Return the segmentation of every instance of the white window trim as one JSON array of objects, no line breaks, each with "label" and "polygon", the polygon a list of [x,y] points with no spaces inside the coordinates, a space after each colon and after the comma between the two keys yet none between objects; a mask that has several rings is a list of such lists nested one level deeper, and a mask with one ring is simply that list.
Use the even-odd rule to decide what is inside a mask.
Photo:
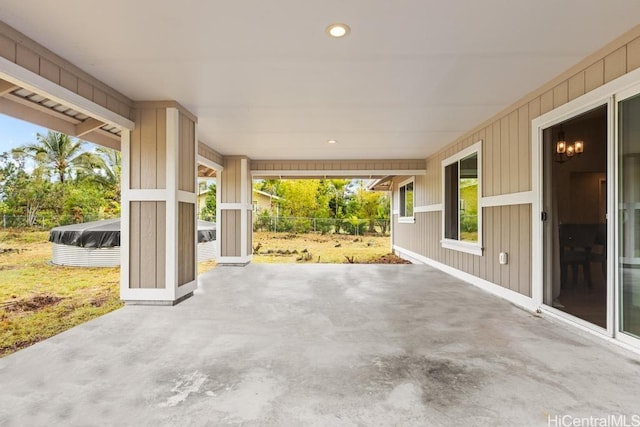
[{"label": "white window trim", "polygon": [[[399,183],[398,188],[398,223],[408,223],[412,224],[415,223],[415,195],[416,191],[415,184],[415,176],[407,179]],[[403,207],[400,204],[400,193],[401,193],[400,189],[410,183],[413,183],[413,203],[412,216],[400,216],[400,211],[401,213]]]},{"label": "white window trim", "polygon": [[[440,243],[443,248],[455,250],[479,256],[483,256],[483,249],[482,242],[483,242],[482,217],[482,140],[479,141],[457,153],[445,159],[441,163],[441,169],[442,191],[443,202],[441,232],[442,238]],[[445,182],[445,168],[450,165],[457,162],[466,157],[477,152],[478,160],[478,242],[474,243],[445,238],[445,225],[446,207],[444,202],[446,193]]]}]

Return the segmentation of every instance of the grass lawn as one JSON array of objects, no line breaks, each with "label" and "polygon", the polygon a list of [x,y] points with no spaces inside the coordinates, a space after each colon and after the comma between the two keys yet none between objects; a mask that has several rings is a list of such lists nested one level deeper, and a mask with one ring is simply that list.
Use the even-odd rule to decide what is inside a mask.
[{"label": "grass lawn", "polygon": [[[50,264],[52,248],[48,240],[49,232],[21,230],[0,230],[0,357],[11,353],[119,308],[123,306],[119,296],[119,267],[111,268],[87,268],[58,266]],[[215,261],[199,262],[199,274],[216,267]]]},{"label": "grass lawn", "polygon": [[370,263],[389,262],[390,236],[358,236],[329,234],[325,235],[313,234],[302,234],[298,235],[285,233],[261,232],[254,232],[253,237],[254,253],[253,262],[262,263],[350,263],[347,257],[354,263]]},{"label": "grass lawn", "polygon": [[51,245],[48,241],[48,232],[34,231],[9,231],[0,231],[0,356],[3,356],[121,307],[123,305],[119,298],[119,268],[85,268],[56,266],[49,263],[51,256]]},{"label": "grass lawn", "polygon": [[[119,308],[124,305],[119,298],[119,268],[87,268],[58,266],[50,264],[52,247],[48,240],[48,231],[2,230],[0,234],[0,357],[4,356]],[[254,248],[260,246],[254,256],[254,262],[273,263],[348,263],[397,263],[403,262],[390,254],[390,237],[372,236],[324,235],[313,234],[295,235],[284,233],[256,232],[254,236]],[[199,262],[198,273],[202,273],[216,267],[215,261]]]}]

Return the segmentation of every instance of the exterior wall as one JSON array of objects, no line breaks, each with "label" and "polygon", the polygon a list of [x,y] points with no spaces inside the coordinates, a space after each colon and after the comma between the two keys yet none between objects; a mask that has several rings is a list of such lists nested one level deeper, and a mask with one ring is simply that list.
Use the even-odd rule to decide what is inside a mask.
[{"label": "exterior wall", "polygon": [[412,159],[408,160],[253,160],[251,166],[253,175],[257,177],[264,176],[277,175],[280,171],[294,173],[298,170],[302,177],[306,177],[305,172],[310,177],[322,176],[323,171],[330,175],[333,171],[338,175],[342,174],[353,175],[353,172],[362,172],[365,176],[378,172],[382,175],[392,174],[394,172],[406,170],[411,171],[424,170],[425,166],[424,160],[420,159]]},{"label": "exterior wall", "polygon": [[219,165],[223,165],[224,161],[223,156],[202,142],[198,142],[198,155],[214,163]]},{"label": "exterior wall", "polygon": [[244,265],[251,261],[252,235],[252,183],[250,166],[251,162],[245,157],[224,157],[224,169],[220,175],[220,180],[218,194],[220,198],[218,204],[220,255],[218,262],[222,264]]},{"label": "exterior wall", "polygon": [[60,86],[65,88],[83,97],[128,119],[133,120],[132,101],[123,95],[93,77],[6,24],[0,21],[0,57],[12,62],[45,78]]},{"label": "exterior wall", "polygon": [[[640,25],[620,37],[558,77],[531,93],[427,159],[425,180],[415,177],[415,224],[398,223],[397,210],[393,214],[394,248],[408,257],[416,255],[479,278],[527,297],[532,297],[532,224],[533,218],[531,121],[541,115],[599,87],[612,80],[640,67]],[[482,197],[480,201],[483,211],[483,253],[482,257],[440,247],[442,232],[442,160],[482,139]],[[509,263],[501,266],[497,259],[500,252],[509,253]],[[397,177],[394,181],[394,194],[398,194],[398,183],[406,178]]]}]

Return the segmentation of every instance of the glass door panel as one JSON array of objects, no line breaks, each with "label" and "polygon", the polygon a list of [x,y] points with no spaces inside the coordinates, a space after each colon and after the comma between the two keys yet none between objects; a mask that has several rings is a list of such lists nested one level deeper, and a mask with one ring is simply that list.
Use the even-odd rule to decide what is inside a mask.
[{"label": "glass door panel", "polygon": [[619,271],[620,331],[640,338],[640,94],[619,102],[618,108],[619,128],[619,164],[619,244],[618,251],[619,255],[618,264]]},{"label": "glass door panel", "polygon": [[598,328],[608,329],[608,300],[609,284],[607,278],[607,222],[606,217],[607,197],[606,193],[608,172],[607,161],[607,131],[608,127],[607,104],[593,109],[544,130],[543,136],[543,199],[545,216],[544,229],[544,280],[543,303]]}]

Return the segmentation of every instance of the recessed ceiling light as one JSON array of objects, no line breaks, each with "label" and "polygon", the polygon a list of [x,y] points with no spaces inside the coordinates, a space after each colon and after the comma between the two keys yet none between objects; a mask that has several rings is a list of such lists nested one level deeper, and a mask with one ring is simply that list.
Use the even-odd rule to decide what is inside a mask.
[{"label": "recessed ceiling light", "polygon": [[327,34],[335,38],[340,38],[346,36],[350,33],[350,28],[348,25],[340,23],[335,23],[330,25],[326,28],[326,30]]},{"label": "recessed ceiling light", "polygon": [[328,140],[327,143],[331,144],[335,144],[338,142],[335,140]]}]

